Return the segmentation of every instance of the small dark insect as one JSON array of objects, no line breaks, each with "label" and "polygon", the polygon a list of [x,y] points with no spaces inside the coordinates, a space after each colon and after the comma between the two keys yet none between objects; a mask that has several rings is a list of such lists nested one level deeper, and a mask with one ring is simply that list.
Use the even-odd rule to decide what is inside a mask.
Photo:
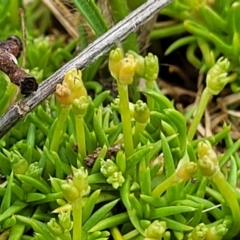
[{"label": "small dark insect", "polygon": [[73,180],[73,174],[69,174],[66,178],[67,181],[72,180]]},{"label": "small dark insect", "polygon": [[7,40],[0,42],[0,70],[7,74],[13,84],[19,86],[21,93],[25,95],[28,95],[37,90],[38,86],[38,84],[35,78],[31,76],[22,69],[17,65],[17,59],[20,55],[22,50],[22,45],[21,41],[18,37],[14,36],[10,36]]},{"label": "small dark insect", "polygon": [[191,178],[190,180],[192,184],[194,184],[198,183],[198,179],[196,178]]}]

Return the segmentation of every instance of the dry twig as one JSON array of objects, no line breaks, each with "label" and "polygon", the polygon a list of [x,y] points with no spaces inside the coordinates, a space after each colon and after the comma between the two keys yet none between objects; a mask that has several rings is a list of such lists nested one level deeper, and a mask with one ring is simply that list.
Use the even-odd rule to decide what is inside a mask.
[{"label": "dry twig", "polygon": [[56,84],[60,83],[64,77],[65,73],[73,68],[82,69],[86,68],[88,66],[98,58],[107,52],[110,48],[123,39],[130,33],[136,30],[139,26],[143,24],[150,19],[156,13],[161,9],[168,5],[172,0],[149,0],[127,16],[126,18],[121,21],[113,27],[106,33],[90,44],[78,55],[73,59],[67,63],[42,83],[39,87],[37,91],[28,97],[21,100],[12,106],[7,112],[7,113],[0,118],[0,138],[11,129],[19,120],[25,116],[34,108],[51,94],[55,91]]}]

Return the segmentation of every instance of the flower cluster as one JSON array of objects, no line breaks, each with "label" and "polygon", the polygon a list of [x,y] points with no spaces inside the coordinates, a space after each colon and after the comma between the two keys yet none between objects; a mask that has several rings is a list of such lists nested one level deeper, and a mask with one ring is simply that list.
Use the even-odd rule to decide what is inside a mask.
[{"label": "flower cluster", "polygon": [[83,83],[82,78],[82,72],[76,69],[73,69],[66,73],[63,81],[62,84],[57,84],[56,89],[56,98],[58,102],[59,102],[61,106],[69,107],[72,106],[72,108],[73,112],[77,115],[84,115],[88,106],[89,101],[88,98],[87,92]]},{"label": "flower cluster", "polygon": [[73,224],[72,220],[71,219],[70,210],[66,211],[68,212],[62,212],[59,214],[58,215],[58,221],[54,218],[50,219],[50,220],[47,224],[47,226],[50,231],[53,235],[58,237],[61,239],[71,239],[71,236],[70,231],[72,230]]},{"label": "flower cluster", "polygon": [[118,82],[122,84],[127,85],[131,84],[133,82],[133,78],[136,70],[136,67],[137,63],[133,55],[130,54],[124,58],[123,51],[119,48],[116,49],[111,51],[109,57],[109,69],[111,73],[111,74]]},{"label": "flower cluster", "polygon": [[63,193],[64,198],[69,202],[73,202],[86,195],[90,192],[90,187],[88,184],[88,175],[87,170],[86,170],[82,167],[79,169],[72,167],[73,175],[73,179],[63,180],[61,184],[61,188]]},{"label": "flower cluster", "polygon": [[113,188],[117,189],[118,187],[122,186],[122,185],[125,180],[123,176],[121,170],[120,172],[118,166],[110,159],[105,160],[101,159],[101,166],[100,170],[104,177],[105,176],[107,178],[107,182],[110,184],[112,184]]}]

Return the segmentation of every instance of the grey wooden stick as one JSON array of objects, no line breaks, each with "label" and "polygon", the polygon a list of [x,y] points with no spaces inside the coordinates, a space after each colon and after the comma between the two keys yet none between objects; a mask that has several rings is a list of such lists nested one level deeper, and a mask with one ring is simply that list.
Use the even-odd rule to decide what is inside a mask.
[{"label": "grey wooden stick", "polygon": [[74,68],[83,69],[90,65],[95,60],[104,54],[114,45],[124,39],[127,35],[136,30],[139,26],[143,24],[151,18],[156,13],[161,9],[170,4],[172,0],[149,0],[131,13],[124,19],[118,23],[107,32],[103,35],[90,44],[81,52],[77,56],[67,63],[43,82],[39,87],[37,91],[28,97],[21,100],[13,105],[0,119],[0,138],[6,134],[19,120],[25,116],[34,108],[40,103],[47,98],[50,94],[54,92],[57,84],[61,82],[66,72]]}]

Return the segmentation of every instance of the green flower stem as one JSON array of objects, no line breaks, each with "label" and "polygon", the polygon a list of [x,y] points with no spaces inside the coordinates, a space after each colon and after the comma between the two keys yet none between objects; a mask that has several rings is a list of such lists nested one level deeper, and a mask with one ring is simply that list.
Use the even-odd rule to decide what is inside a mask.
[{"label": "green flower stem", "polygon": [[[150,110],[153,110],[154,108],[154,99],[148,95],[147,96],[147,104]],[[155,81],[146,81],[146,85],[147,89],[154,90],[155,86]]]},{"label": "green flower stem", "polygon": [[189,142],[191,142],[196,132],[198,125],[200,122],[203,115],[205,109],[211,96],[212,96],[209,92],[207,88],[205,88],[200,99],[200,101],[197,108],[196,113],[193,120],[191,125],[189,129],[187,137]]},{"label": "green flower stem", "polygon": [[118,81],[118,90],[120,101],[120,111],[122,120],[123,128],[123,135],[126,157],[128,157],[132,154],[134,150],[133,143],[132,134],[131,119],[130,108],[129,110],[128,86],[120,83]]},{"label": "green flower stem", "polygon": [[60,146],[60,141],[61,141],[64,129],[64,126],[67,120],[68,114],[70,109],[67,107],[62,107],[57,120],[54,131],[53,135],[51,140],[50,151],[53,151],[58,152],[59,144]]},{"label": "green flower stem", "polygon": [[238,233],[240,229],[240,224],[239,226],[240,220],[240,210],[238,202],[236,197],[232,189],[225,179],[223,174],[219,170],[214,176],[212,180],[217,186],[220,192],[225,199],[229,206],[232,212],[233,222],[232,228],[230,229],[229,230],[225,237],[229,239],[232,239]]},{"label": "green flower stem", "polygon": [[146,126],[146,124],[144,123],[140,123],[136,121],[135,127],[135,131],[133,139],[135,148],[140,141],[140,135],[144,130]]},{"label": "green flower stem", "polygon": [[84,123],[84,119],[81,117],[75,117],[76,129],[76,133],[78,149],[78,153],[80,153],[83,159],[84,158],[86,157],[86,144],[85,140]]},{"label": "green flower stem", "polygon": [[73,240],[77,240],[81,239],[82,227],[82,199],[80,196],[80,198],[71,203],[72,207],[73,221]]}]

